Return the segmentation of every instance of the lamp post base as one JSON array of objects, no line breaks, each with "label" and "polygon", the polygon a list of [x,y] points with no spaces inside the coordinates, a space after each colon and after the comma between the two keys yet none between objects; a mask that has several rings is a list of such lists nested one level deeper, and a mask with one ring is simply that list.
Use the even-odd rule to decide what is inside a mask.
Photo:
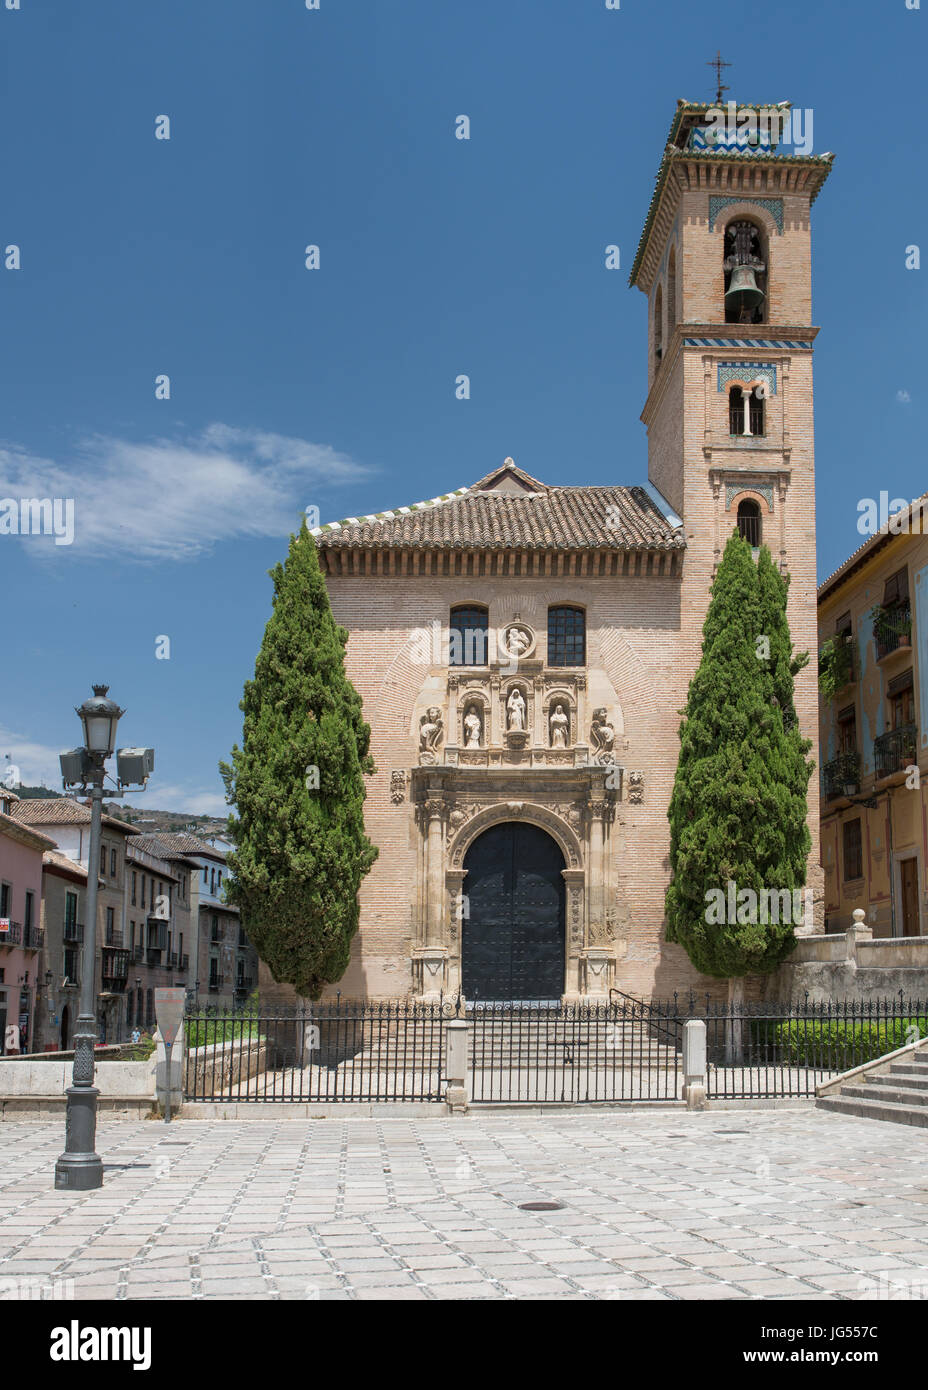
[{"label": "lamp post base", "polygon": [[66,1131],[66,1150],[58,1159],[55,1170],[55,1190],[84,1191],[100,1188],[103,1184],[103,1167],[101,1158],[95,1153],[96,1103],[99,1093],[95,1087],[72,1087],[67,1090]]}]

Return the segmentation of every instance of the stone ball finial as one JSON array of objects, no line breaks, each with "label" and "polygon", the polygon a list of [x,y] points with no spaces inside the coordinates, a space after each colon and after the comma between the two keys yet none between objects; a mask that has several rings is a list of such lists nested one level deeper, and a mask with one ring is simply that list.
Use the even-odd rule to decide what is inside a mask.
[{"label": "stone ball finial", "polygon": [[852,914],[855,926],[860,926],[864,924],[865,912],[862,908],[856,908]]}]

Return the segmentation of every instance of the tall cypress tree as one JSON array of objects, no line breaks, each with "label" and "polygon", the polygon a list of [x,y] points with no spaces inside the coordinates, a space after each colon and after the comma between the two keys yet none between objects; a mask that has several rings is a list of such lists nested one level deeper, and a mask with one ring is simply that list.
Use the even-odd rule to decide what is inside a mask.
[{"label": "tall cypress tree", "polygon": [[[793,676],[809,658],[794,657],[786,615],[786,585],[764,548],[756,565],[747,542],[736,534],[729,540],[716,576],[704,628],[701,661],[691,683],[680,731],[681,748],[670,810],[672,880],[666,893],[667,939],[681,944],[702,974],[729,979],[729,997],[733,1003],[743,998],[743,976],[773,972],[793,947],[793,923],[766,911],[768,890],[793,892],[804,885],[810,838],[806,822],[806,794],[812,765],[806,757],[810,744],[800,736],[793,700]],[[757,912],[750,909],[750,894],[756,895]],[[734,884],[735,913],[728,884]]]},{"label": "tall cypress tree", "polygon": [[345,674],[344,656],[348,633],[334,622],[315,544],[304,522],[298,535],[291,537],[287,560],[270,571],[274,586],[273,607],[256,662],[254,679],[246,682],[240,707],[244,713],[242,747],[233,747],[231,764],[220,763],[229,801],[238,812],[229,816],[229,832],[236,848],[230,856],[229,900],[239,906],[248,936],[277,981],[292,983],[298,994],[313,999],[344,974],[359,916],[358,889],[378,853],[363,831],[364,774],[375,770],[369,753],[370,727],[363,721],[360,697]]}]

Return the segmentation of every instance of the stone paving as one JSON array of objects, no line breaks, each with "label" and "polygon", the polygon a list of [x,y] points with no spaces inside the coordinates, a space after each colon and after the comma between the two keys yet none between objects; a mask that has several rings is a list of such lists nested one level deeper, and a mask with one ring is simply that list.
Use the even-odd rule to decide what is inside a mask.
[{"label": "stone paving", "polygon": [[[474,1113],[460,1118],[278,1119],[161,1122],[101,1121],[97,1147],[106,1165],[104,1189],[90,1194],[56,1193],[51,1182],[64,1135],[61,1123],[4,1121],[0,1129],[0,1297],[34,1297],[49,1284],[57,1297],[136,1299],[222,1298],[267,1299],[848,1299],[928,1296],[928,1136],[925,1132],[802,1108],[701,1112],[585,1109],[540,1113]],[[521,1202],[560,1201],[558,1211],[521,1211]]]}]

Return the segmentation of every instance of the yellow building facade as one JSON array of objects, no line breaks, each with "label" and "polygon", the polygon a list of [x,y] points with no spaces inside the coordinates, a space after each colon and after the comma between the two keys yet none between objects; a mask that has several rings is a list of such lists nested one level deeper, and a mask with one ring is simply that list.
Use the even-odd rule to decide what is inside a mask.
[{"label": "yellow building facade", "polygon": [[862,908],[875,938],[921,936],[928,918],[928,782],[928,528],[924,525],[928,496],[888,520],[884,514],[881,527],[818,589],[821,783],[821,851],[825,882],[825,931],[835,933],[853,925],[853,910]]}]

